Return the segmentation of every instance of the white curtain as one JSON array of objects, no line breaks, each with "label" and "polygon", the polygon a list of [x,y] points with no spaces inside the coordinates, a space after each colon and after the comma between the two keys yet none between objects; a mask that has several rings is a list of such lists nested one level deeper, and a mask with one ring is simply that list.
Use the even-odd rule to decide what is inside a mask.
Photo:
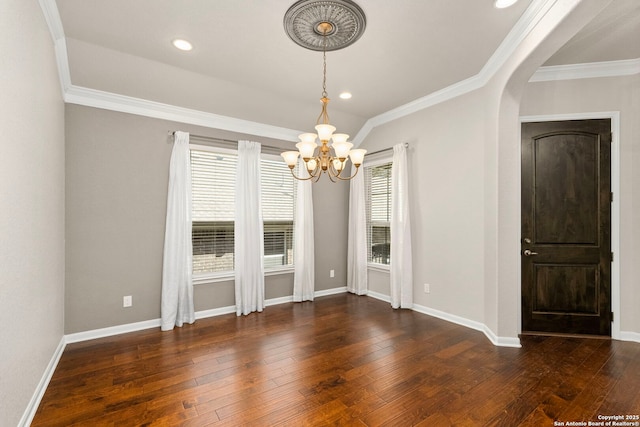
[{"label": "white curtain", "polygon": [[[314,231],[313,214],[312,185],[311,180],[296,181],[297,187],[296,203],[294,225],[294,277],[293,300],[297,302],[314,300],[315,285],[314,258]],[[300,177],[310,177],[303,162],[300,158],[298,168]]]},{"label": "white curtain", "polygon": [[396,144],[393,148],[391,203],[391,220],[390,273],[391,303],[393,308],[412,308],[413,302],[412,252],[409,207],[407,157],[405,144]]},{"label": "white curtain", "polygon": [[[356,176],[350,182],[348,229],[347,270],[347,291],[359,295],[363,295],[367,293],[368,288],[367,279],[367,241],[366,218],[364,168],[362,165]],[[352,173],[356,167],[352,166]]]},{"label": "white curtain", "polygon": [[176,131],[173,139],[175,139],[170,162],[163,264],[161,306],[161,327],[162,331],[171,330],[176,326],[180,327],[185,323],[192,324],[195,320],[193,300],[192,267],[192,224],[191,176],[189,138],[189,133]]},{"label": "white curtain", "polygon": [[262,211],[261,206],[260,143],[249,141],[238,141],[238,157],[236,181],[235,222],[234,232],[235,238],[235,287],[236,315],[246,315],[255,311],[262,312],[264,307],[264,241]]}]

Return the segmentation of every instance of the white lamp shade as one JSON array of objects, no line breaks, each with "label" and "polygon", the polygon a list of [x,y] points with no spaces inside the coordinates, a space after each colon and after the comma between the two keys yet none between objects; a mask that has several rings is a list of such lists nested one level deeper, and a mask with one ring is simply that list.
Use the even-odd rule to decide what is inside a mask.
[{"label": "white lamp shade", "polygon": [[332,135],[332,139],[334,143],[343,143],[348,141],[349,135],[347,134],[337,133]]},{"label": "white lamp shade", "polygon": [[310,143],[315,143],[317,136],[316,134],[312,133],[303,133],[298,136],[301,142]]},{"label": "white lamp shade", "polygon": [[337,129],[333,126],[328,124],[319,124],[321,125],[316,125],[315,128],[318,134],[318,138],[322,141],[327,141],[331,139],[333,132]]},{"label": "white lamp shade", "polygon": [[364,149],[354,149],[349,152],[349,156],[351,160],[351,161],[354,165],[359,166],[363,161],[366,150]]},{"label": "white lamp shade", "polygon": [[348,142],[334,142],[332,146],[334,150],[336,157],[340,159],[346,159],[349,154],[350,149],[353,147],[353,144]]},{"label": "white lamp shade", "polygon": [[[308,159],[313,157],[315,149],[318,145],[313,141],[303,141],[298,143],[297,142],[296,146],[298,149],[302,158],[304,159]],[[314,139],[315,141],[315,136]]]},{"label": "white lamp shade", "polygon": [[285,162],[290,166],[295,166],[298,157],[300,153],[297,151],[289,151],[281,153],[281,155],[284,159]]},{"label": "white lamp shade", "polygon": [[315,159],[311,159],[306,163],[307,169],[310,173],[317,168],[317,163]]},{"label": "white lamp shade", "polygon": [[340,172],[343,168],[343,163],[338,159],[334,159],[333,162],[333,166],[336,171]]}]

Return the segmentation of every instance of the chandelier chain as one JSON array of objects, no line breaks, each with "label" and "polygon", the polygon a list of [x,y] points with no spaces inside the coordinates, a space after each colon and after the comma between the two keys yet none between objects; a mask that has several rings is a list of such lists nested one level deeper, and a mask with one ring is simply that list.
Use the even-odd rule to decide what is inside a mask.
[{"label": "chandelier chain", "polygon": [[326,25],[322,25],[321,27],[323,35],[323,71],[322,96],[321,100],[322,104],[322,109],[316,123],[319,124],[329,124],[329,116],[327,110],[327,105],[329,101],[328,94],[326,88],[326,72],[327,68],[326,61],[327,34],[328,29],[330,28],[330,24],[326,22]]},{"label": "chandelier chain", "polygon": [[323,97],[327,97],[326,84],[326,54],[327,42],[326,29],[323,33],[323,88],[322,95]]},{"label": "chandelier chain", "polygon": [[327,97],[326,84],[326,52],[327,51],[323,52],[323,88],[322,95],[323,97]]}]

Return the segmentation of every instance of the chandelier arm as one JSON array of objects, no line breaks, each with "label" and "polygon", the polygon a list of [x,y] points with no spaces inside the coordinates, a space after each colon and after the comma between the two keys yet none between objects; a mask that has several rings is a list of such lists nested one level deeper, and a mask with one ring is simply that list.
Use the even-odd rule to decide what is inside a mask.
[{"label": "chandelier arm", "polygon": [[[293,171],[293,168],[289,168],[291,173],[294,178],[301,181],[305,181],[310,180],[314,178],[320,178],[318,177],[322,174],[318,173],[319,166],[317,166],[314,170],[310,172],[307,170],[309,174],[309,177],[303,178],[296,176]],[[316,159],[316,163],[318,164],[317,158],[313,158]],[[316,180],[317,183],[317,179]]]},{"label": "chandelier arm", "polygon": [[357,174],[359,170],[359,166],[357,167],[355,172],[352,176],[344,178],[345,177],[341,177],[338,175],[337,175],[334,177],[340,180],[345,181],[352,179],[353,178],[354,178]]},{"label": "chandelier arm", "polygon": [[328,166],[329,171],[328,171],[331,176],[335,177],[339,177],[341,171],[339,171],[334,167],[333,163],[334,157],[330,157],[329,160],[329,168]]},{"label": "chandelier arm", "polygon": [[[329,163],[330,172],[333,176],[334,177],[340,180],[348,180],[354,177],[355,173],[352,177],[347,178],[343,178],[341,175],[344,171],[346,169],[346,165],[348,160],[345,158],[346,159],[342,162],[343,166],[343,169],[339,170],[336,169],[333,165],[333,160],[337,158],[332,157]],[[357,174],[357,170],[356,168],[356,172]]]},{"label": "chandelier arm", "polygon": [[[307,170],[310,176],[319,178],[322,174],[320,162],[320,158],[321,157],[317,156],[313,158],[316,162],[316,167],[311,171]],[[316,181],[317,183],[317,178]]]},{"label": "chandelier arm", "polygon": [[315,176],[310,176],[306,178],[301,178],[295,175],[292,168],[291,170],[290,168],[291,174],[295,179],[302,181],[306,181],[315,178]]}]

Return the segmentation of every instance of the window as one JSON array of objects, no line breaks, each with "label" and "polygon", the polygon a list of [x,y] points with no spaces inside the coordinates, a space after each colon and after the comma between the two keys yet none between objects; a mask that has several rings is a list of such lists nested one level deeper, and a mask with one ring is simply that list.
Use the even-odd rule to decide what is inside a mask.
[{"label": "window", "polygon": [[364,168],[365,176],[365,191],[367,218],[367,236],[368,256],[367,261],[371,263],[387,265],[390,263],[390,245],[391,241],[390,232],[391,208],[391,177],[392,163],[386,163],[379,165]]},{"label": "window", "polygon": [[[234,239],[235,179],[237,160],[237,155],[234,151],[221,149],[203,149],[191,149],[192,187],[192,215],[193,271],[194,275],[217,273],[231,273],[234,269]],[[295,187],[288,168],[284,162],[269,159],[264,155],[261,163],[262,205],[264,226],[265,270],[293,266],[293,228]]]},{"label": "window", "polygon": [[293,265],[293,247],[295,192],[294,180],[287,165],[281,159],[275,160],[261,159],[261,184],[264,237],[264,265],[266,269]]}]

